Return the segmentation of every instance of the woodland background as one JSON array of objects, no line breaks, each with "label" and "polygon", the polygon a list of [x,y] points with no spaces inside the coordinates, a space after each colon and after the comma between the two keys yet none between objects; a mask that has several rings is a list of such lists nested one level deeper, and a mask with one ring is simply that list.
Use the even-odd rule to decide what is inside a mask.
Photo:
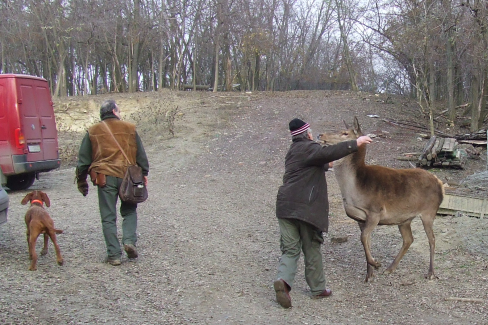
[{"label": "woodland background", "polygon": [[456,123],[456,108],[466,108],[465,113],[469,118],[471,131],[480,129],[487,114],[486,97],[488,90],[488,1],[482,0],[188,0],[0,0],[0,72],[29,74],[47,78],[54,96],[94,95],[109,92],[157,91],[163,88],[178,89],[206,89],[216,91],[279,91],[305,89],[357,90],[410,96],[417,99],[421,111],[429,117],[432,133],[434,112],[442,112],[452,124]]}]

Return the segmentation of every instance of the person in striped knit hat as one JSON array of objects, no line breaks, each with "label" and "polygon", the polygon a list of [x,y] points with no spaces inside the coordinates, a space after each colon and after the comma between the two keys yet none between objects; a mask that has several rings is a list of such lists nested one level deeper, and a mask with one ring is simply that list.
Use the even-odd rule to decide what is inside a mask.
[{"label": "person in striped knit hat", "polygon": [[279,263],[274,287],[277,301],[282,307],[287,308],[292,307],[290,294],[293,284],[301,251],[304,253],[305,277],[311,291],[311,298],[316,299],[330,296],[333,292],[325,286],[325,279],[320,248],[324,240],[322,234],[328,231],[329,222],[328,218],[329,206],[325,174],[332,162],[357,151],[359,146],[372,142],[371,138],[364,136],[360,137],[356,140],[345,141],[337,144],[324,147],[313,140],[312,131],[309,124],[300,119],[296,118],[289,122],[289,127],[292,143],[285,158],[285,172],[283,178],[283,182],[278,191],[276,205],[276,210],[280,231],[280,246],[282,254]]}]

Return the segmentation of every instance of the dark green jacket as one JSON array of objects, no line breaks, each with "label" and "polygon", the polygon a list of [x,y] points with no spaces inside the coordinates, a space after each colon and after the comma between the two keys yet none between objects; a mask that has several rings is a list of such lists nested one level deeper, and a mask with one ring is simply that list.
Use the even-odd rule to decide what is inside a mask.
[{"label": "dark green jacket", "polygon": [[328,163],[339,159],[358,150],[356,140],[347,141],[334,145],[324,147],[314,141],[306,139],[296,139],[291,145],[285,159],[285,173],[283,177],[283,184],[278,190],[276,206],[276,212],[277,218],[288,219],[296,219],[301,220],[315,226],[318,230],[327,232],[329,222],[328,218],[329,208],[327,186],[325,176],[325,172],[328,168]]},{"label": "dark green jacket", "polygon": [[[80,176],[83,172],[87,172],[92,162],[92,147],[88,131],[84,137],[81,144],[79,151],[78,160],[78,165],[77,172]],[[136,131],[136,143],[137,147],[136,162],[142,169],[144,176],[147,176],[149,172],[149,164],[146,153],[143,146],[142,142],[139,136]],[[103,120],[110,118],[116,118],[115,115],[108,115],[103,118]]]}]

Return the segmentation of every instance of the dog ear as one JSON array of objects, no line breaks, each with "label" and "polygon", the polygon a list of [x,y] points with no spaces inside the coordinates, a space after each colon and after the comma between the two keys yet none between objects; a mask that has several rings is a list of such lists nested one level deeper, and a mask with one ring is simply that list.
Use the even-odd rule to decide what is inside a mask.
[{"label": "dog ear", "polygon": [[45,201],[46,206],[49,207],[50,207],[50,200],[46,193],[42,192],[41,193],[41,197],[43,201],[44,203]]},{"label": "dog ear", "polygon": [[27,204],[30,200],[30,199],[32,196],[32,192],[28,194],[22,199],[21,204],[23,205]]}]

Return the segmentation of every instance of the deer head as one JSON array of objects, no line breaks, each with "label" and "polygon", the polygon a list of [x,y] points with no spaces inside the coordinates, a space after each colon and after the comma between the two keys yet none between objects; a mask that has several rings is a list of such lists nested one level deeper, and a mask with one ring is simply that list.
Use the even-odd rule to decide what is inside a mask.
[{"label": "deer head", "polygon": [[358,121],[357,117],[354,117],[353,126],[351,127],[343,120],[346,129],[336,133],[330,132],[326,133],[322,133],[317,136],[317,142],[318,142],[324,145],[332,145],[341,142],[349,140],[353,140],[363,135],[360,125]]}]

